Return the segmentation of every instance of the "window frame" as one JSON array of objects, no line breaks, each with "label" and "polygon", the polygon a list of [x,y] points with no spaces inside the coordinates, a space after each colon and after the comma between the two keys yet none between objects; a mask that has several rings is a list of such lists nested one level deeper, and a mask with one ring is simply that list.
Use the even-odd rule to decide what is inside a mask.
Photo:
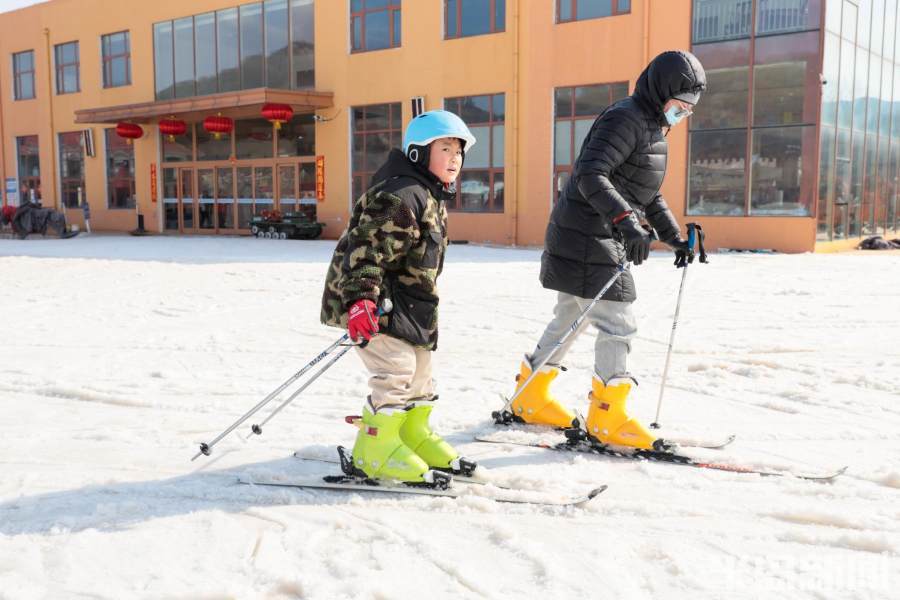
[{"label": "window frame", "polygon": [[[12,54],[13,77],[14,83],[14,101],[36,99],[35,72],[35,60],[34,49],[26,50]],[[20,70],[18,64],[17,57],[31,54],[31,70]],[[31,80],[31,96],[26,96],[22,95],[22,80],[28,75]]]},{"label": "window frame", "polygon": [[[447,40],[473,37],[505,32],[505,18],[503,23],[498,24],[496,21],[497,13],[497,2],[504,2],[504,17],[506,13],[505,0],[489,0],[490,25],[487,32],[475,34],[462,34],[462,0],[448,0],[444,0],[444,39]],[[456,32],[452,34],[447,30],[450,22],[449,15],[449,5],[451,1],[455,3]]]},{"label": "window frame", "polygon": [[[374,134],[387,134],[390,139],[395,133],[402,144],[403,126],[402,102],[387,102],[374,104],[356,105],[350,107],[350,144],[349,148],[350,156],[350,203],[351,209],[360,195],[365,193],[370,186],[371,178],[381,165],[375,165],[373,169],[358,170],[353,158],[355,143],[358,135],[362,138],[362,148],[363,164],[367,163],[366,136]],[[357,110],[378,106],[387,107],[388,123],[388,128],[374,129],[364,128],[357,130],[354,114]],[[362,178],[362,183],[359,190],[354,191],[354,182],[358,176]],[[396,112],[391,109],[392,105],[396,107]],[[364,118],[363,124],[368,120]]]},{"label": "window frame", "polygon": [[[495,188],[497,174],[503,178],[505,191],[505,156],[501,158],[502,162],[501,166],[494,166],[498,163],[494,156],[495,142],[495,133],[498,126],[503,127],[504,134],[503,151],[507,150],[505,137],[506,129],[506,100],[504,91],[444,98],[443,109],[460,116],[462,103],[467,99],[485,97],[489,98],[489,121],[469,121],[465,123],[469,128],[478,127],[484,127],[489,128],[490,134],[487,140],[481,139],[476,143],[488,145],[488,167],[467,167],[465,161],[456,182],[456,193],[453,201],[447,203],[447,211],[466,214],[504,214],[506,210],[506,203],[504,197],[503,206],[498,209]],[[465,210],[462,205],[462,179],[466,172],[472,173],[476,172],[488,174],[489,197],[486,210]],[[503,96],[502,120],[496,120],[497,111],[494,104],[498,96]],[[450,102],[456,102],[456,107],[452,106]]]},{"label": "window frame", "polygon": [[[54,55],[56,82],[56,91],[57,95],[76,93],[80,93],[80,45],[78,40],[77,40],[54,45]],[[75,73],[75,90],[64,89],[65,75],[68,69],[74,69]],[[74,44],[75,52],[75,58],[74,62],[67,63],[62,61],[63,48]]]},{"label": "window frame", "polygon": [[111,210],[134,210],[137,204],[136,191],[136,168],[134,144],[127,141],[121,141],[125,145],[120,147],[126,147],[130,149],[130,170],[128,179],[130,182],[130,198],[133,200],[125,206],[115,206],[112,201],[113,179],[109,169],[110,153],[111,144],[109,139],[119,139],[115,127],[111,128],[104,128],[104,156],[105,184],[106,192],[105,199],[106,209]]},{"label": "window frame", "polygon": [[[399,48],[402,43],[401,31],[395,31],[396,13],[401,13],[400,22],[402,30],[402,0],[386,0],[388,5],[371,8],[367,8],[366,4],[368,0],[358,0],[361,4],[361,8],[358,12],[353,10],[353,0],[350,0],[349,9],[349,22],[350,50],[351,54]],[[366,48],[366,16],[380,12],[387,12],[389,25],[389,43],[387,47],[371,49]],[[354,23],[355,19],[359,19],[360,25],[360,46],[356,48],[355,43]]]},{"label": "window frame", "polygon": [[[559,24],[613,17],[622,15],[631,14],[631,10],[632,0],[628,0],[628,10],[619,10],[619,4],[625,0],[610,0],[611,6],[612,14],[599,17],[592,17],[578,18],[578,3],[585,0],[556,0],[556,23]],[[569,3],[571,18],[567,19],[562,19],[562,7],[564,3]]]},{"label": "window frame", "polygon": [[[101,34],[101,63],[103,88],[105,89],[129,86],[132,82],[131,55],[130,30],[123,30],[105,34]],[[125,66],[126,80],[122,83],[116,83],[112,81],[113,77],[112,66],[115,60],[125,60]],[[118,54],[108,54],[107,50],[112,44],[112,38],[119,35],[124,35],[124,40],[126,48],[125,52]]]},{"label": "window frame", "polygon": [[[552,140],[553,146],[552,153],[553,183],[552,204],[554,204],[561,190],[557,189],[559,175],[563,173],[569,173],[573,171],[579,148],[575,133],[574,123],[591,117],[584,115],[577,115],[575,110],[576,96],[574,91],[578,88],[583,88],[599,86],[609,86],[609,102],[604,109],[620,99],[628,96],[629,80],[622,81],[602,82],[560,86],[553,88],[553,131]],[[556,163],[556,125],[560,122],[569,122],[573,124],[570,129],[569,138],[570,161],[568,165],[560,165]],[[571,96],[569,103],[570,113],[566,116],[561,117],[556,113],[557,105],[557,94],[562,90],[570,90]],[[625,95],[620,98],[614,96],[615,87],[625,85]],[[594,121],[600,113],[592,117]]]}]

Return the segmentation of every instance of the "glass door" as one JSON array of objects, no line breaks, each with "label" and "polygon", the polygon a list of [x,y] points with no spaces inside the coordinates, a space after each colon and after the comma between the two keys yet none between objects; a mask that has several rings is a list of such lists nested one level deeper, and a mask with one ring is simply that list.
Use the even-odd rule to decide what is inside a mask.
[{"label": "glass door", "polygon": [[292,213],[296,211],[298,198],[296,183],[297,179],[296,175],[297,165],[293,164],[289,165],[277,165],[278,179],[278,186],[277,190],[278,194],[278,209],[283,213]]},{"label": "glass door", "polygon": [[252,167],[238,167],[236,170],[236,189],[237,191],[238,229],[250,229],[250,220],[253,215],[253,171]]},{"label": "glass door", "polygon": [[230,167],[216,169],[216,206],[217,222],[219,230],[234,230],[235,226],[234,213],[235,209],[234,180],[234,169]]},{"label": "glass door", "polygon": [[268,213],[274,209],[275,205],[275,198],[273,182],[273,171],[272,167],[254,167],[254,215],[261,216],[264,211]]},{"label": "glass door", "polygon": [[180,216],[178,194],[178,186],[177,169],[173,168],[164,168],[162,179],[163,201],[164,225],[164,230],[172,232],[180,232],[181,228],[180,223]]},{"label": "glass door", "polygon": [[182,168],[177,170],[179,171],[179,204],[181,208],[182,226],[182,232],[195,232],[195,222],[194,217],[195,213],[194,204],[195,199],[193,185],[193,169],[189,168]]},{"label": "glass door", "polygon": [[200,230],[215,230],[217,226],[215,220],[215,189],[214,170],[211,168],[198,169],[198,194],[199,198],[198,211],[198,226]]}]

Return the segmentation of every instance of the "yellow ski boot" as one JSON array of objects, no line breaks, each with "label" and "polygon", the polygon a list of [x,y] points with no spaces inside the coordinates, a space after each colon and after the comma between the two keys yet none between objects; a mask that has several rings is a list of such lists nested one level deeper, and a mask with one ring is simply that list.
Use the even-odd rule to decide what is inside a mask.
[{"label": "yellow ski boot", "polygon": [[644,450],[661,451],[666,449],[666,443],[651,434],[637,421],[628,415],[625,410],[626,400],[635,381],[630,375],[614,375],[605,385],[602,379],[594,375],[592,382],[592,391],[589,395],[590,405],[587,419],[585,425],[586,435],[599,444],[623,446]]},{"label": "yellow ski boot", "polygon": [[[508,417],[505,422],[516,421],[534,424],[548,425],[557,428],[571,428],[576,417],[573,412],[559,403],[549,390],[551,384],[561,370],[558,366],[544,365],[535,376],[514,400],[510,407],[512,415],[504,411]],[[532,372],[531,365],[527,359],[522,361],[517,379],[516,393],[521,388]],[[495,421],[501,422],[495,413]]]}]

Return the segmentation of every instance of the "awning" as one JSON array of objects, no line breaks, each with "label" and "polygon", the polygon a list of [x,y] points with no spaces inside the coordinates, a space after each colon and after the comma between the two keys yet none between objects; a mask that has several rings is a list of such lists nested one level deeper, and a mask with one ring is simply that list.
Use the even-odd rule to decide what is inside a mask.
[{"label": "awning", "polygon": [[303,113],[333,106],[333,93],[310,90],[287,90],[264,88],[254,89],[185,98],[85,109],[75,111],[75,123],[83,124],[94,123],[116,123],[122,121],[141,123],[152,123],[164,118],[175,116],[186,121],[199,121],[208,116],[220,113],[224,116],[235,118],[259,117],[262,105],[269,103],[289,104],[296,113]]}]

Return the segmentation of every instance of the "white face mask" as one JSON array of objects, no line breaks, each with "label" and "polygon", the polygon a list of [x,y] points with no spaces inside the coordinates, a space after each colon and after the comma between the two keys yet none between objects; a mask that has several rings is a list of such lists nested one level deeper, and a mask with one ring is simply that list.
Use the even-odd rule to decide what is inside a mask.
[{"label": "white face mask", "polygon": [[678,106],[671,106],[665,113],[665,117],[670,127],[676,125],[684,119],[692,114],[691,110],[679,108]]}]

